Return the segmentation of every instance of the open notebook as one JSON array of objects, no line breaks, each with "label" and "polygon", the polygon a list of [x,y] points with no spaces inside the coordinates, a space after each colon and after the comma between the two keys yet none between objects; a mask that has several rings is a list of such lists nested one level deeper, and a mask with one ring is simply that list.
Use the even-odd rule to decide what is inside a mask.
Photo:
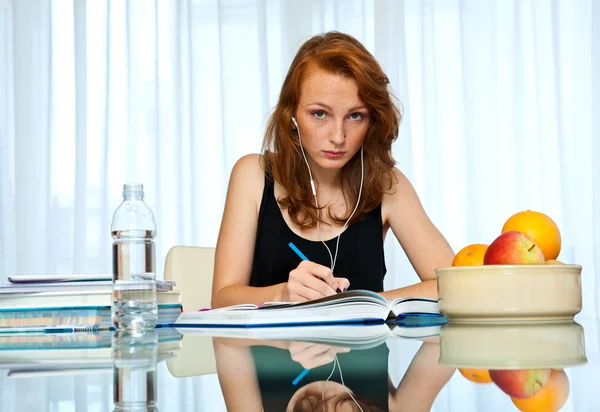
[{"label": "open notebook", "polygon": [[195,312],[183,312],[172,326],[181,327],[259,327],[293,325],[305,325],[351,323],[376,323],[393,322],[409,316],[441,317],[437,300],[415,297],[387,300],[377,293],[364,290],[355,290],[308,302],[296,303],[269,302],[258,306],[250,304],[240,305],[216,309],[206,309]]}]

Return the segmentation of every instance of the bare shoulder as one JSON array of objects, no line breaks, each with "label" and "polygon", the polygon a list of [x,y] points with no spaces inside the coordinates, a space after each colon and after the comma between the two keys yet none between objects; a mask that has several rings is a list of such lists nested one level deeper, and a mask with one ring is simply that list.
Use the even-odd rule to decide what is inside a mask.
[{"label": "bare shoulder", "polygon": [[253,154],[248,154],[238,159],[233,168],[232,174],[238,174],[246,177],[250,179],[264,176],[264,162],[262,154],[252,153]]},{"label": "bare shoulder", "polygon": [[235,164],[231,173],[229,188],[230,194],[239,199],[239,194],[246,198],[250,198],[256,201],[259,206],[264,186],[264,163],[263,156],[259,154],[249,154],[240,158]]},{"label": "bare shoulder", "polygon": [[407,209],[421,208],[421,204],[419,200],[416,192],[412,184],[404,173],[395,167],[392,170],[393,177],[390,190],[385,192],[382,201],[382,212],[384,225],[389,225],[391,216],[398,216],[399,211],[407,212]]},{"label": "bare shoulder", "polygon": [[392,182],[392,188],[398,189],[394,192],[389,194],[393,195],[399,190],[404,190],[408,189],[412,190],[412,185],[406,175],[396,167],[392,167],[392,173],[394,178]]}]

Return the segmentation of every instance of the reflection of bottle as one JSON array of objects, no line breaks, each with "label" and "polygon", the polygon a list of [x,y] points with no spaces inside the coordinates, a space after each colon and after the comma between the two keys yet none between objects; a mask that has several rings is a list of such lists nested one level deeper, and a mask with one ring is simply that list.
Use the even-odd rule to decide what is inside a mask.
[{"label": "reflection of bottle", "polygon": [[158,339],[156,331],[152,330],[144,331],[123,331],[119,330],[113,333],[112,343],[113,365],[113,390],[114,412],[157,412],[157,353]]},{"label": "reflection of bottle", "polygon": [[153,329],[157,322],[157,317],[155,255],[155,245],[153,240],[156,233],[156,226],[152,211],[143,200],[144,194],[142,184],[124,184],[123,201],[119,207],[115,210],[111,229],[113,240],[113,288],[112,321],[117,329]]}]

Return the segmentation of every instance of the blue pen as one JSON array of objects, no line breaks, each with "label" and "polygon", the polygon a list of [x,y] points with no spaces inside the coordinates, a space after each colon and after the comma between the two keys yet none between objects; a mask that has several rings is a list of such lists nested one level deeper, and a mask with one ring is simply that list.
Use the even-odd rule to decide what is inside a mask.
[{"label": "blue pen", "polygon": [[310,260],[294,245],[291,241],[288,245],[301,259],[306,261]]},{"label": "blue pen", "polygon": [[[301,259],[306,261],[310,260],[294,245],[291,241],[288,245]],[[338,293],[342,293],[342,289],[341,291],[339,288],[335,291]]]}]

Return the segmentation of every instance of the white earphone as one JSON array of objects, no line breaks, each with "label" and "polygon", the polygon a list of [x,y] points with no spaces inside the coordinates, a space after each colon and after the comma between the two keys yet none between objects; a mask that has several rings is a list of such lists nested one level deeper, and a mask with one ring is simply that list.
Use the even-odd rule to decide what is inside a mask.
[{"label": "white earphone", "polygon": [[[361,180],[357,202],[353,211],[337,236],[335,258],[332,254],[329,248],[322,238],[320,230],[319,220],[317,220],[317,229],[320,240],[326,248],[330,256],[331,264],[331,270],[333,273],[339,248],[339,241],[341,236],[357,209],[360,202],[363,187],[364,177],[363,147],[361,144]],[[312,193],[315,199],[316,208],[319,208],[316,189],[309,164],[306,157],[302,144],[299,126],[294,116],[291,117],[292,121],[296,127],[303,157],[307,166],[309,174]]]}]

